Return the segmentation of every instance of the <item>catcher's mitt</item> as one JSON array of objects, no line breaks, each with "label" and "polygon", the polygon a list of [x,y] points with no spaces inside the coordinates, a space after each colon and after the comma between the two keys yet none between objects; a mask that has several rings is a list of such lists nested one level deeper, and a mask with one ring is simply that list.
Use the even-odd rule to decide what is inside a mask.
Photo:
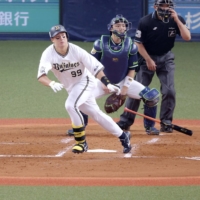
[{"label": "catcher's mitt", "polygon": [[108,97],[106,100],[104,106],[104,110],[105,108],[106,113],[112,113],[118,110],[124,103],[126,99],[126,95],[116,95],[116,93],[114,93],[109,96]]}]

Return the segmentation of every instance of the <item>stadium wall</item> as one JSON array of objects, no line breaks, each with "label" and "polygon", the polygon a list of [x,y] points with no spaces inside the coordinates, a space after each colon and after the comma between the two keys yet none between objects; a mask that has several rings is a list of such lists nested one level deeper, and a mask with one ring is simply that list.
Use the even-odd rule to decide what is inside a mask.
[{"label": "stadium wall", "polygon": [[[96,1],[86,0],[54,0],[42,1],[39,2],[47,2],[51,4],[50,9],[51,9],[57,5],[56,12],[58,16],[56,20],[48,19],[45,24],[51,22],[53,27],[56,23],[64,25],[69,33],[70,37],[70,40],[79,41],[93,41],[100,37],[103,34],[109,34],[107,27],[107,25],[113,17],[114,17],[118,14],[121,14],[129,20],[132,24],[132,30],[129,31],[129,36],[133,38],[139,19],[143,16],[151,11],[151,7],[154,0],[100,0]],[[191,1],[187,0],[176,0],[176,9],[178,9],[179,14],[183,15],[185,19],[189,12],[191,16],[189,21],[194,20],[190,24],[192,35],[192,41],[200,41],[200,24],[198,25],[200,18],[200,0],[195,0]],[[48,30],[43,31],[41,23],[42,17],[38,15],[38,20],[36,17],[35,27],[37,27],[37,32],[30,29],[32,31],[11,32],[13,31],[6,32],[7,26],[2,25],[3,19],[0,19],[0,40],[49,40]],[[28,0],[26,6],[26,7],[37,6],[41,8],[41,4],[32,4],[28,5]],[[1,1],[0,4],[7,5],[12,5],[7,1]],[[2,11],[3,7],[1,5],[0,12],[0,18],[4,11]],[[19,4],[23,2],[19,0],[15,0],[15,4]],[[39,25],[41,25],[41,32],[38,32]],[[195,31],[193,27],[197,27]],[[44,3],[42,6],[46,6]]]}]

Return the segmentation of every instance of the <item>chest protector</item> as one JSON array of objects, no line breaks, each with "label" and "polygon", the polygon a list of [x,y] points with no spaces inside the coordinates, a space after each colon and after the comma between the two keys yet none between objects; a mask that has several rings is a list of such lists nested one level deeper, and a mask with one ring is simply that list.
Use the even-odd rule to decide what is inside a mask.
[{"label": "chest protector", "polygon": [[126,76],[128,72],[128,61],[129,57],[130,49],[132,46],[132,41],[130,37],[126,37],[122,43],[122,45],[120,46],[113,46],[113,44],[111,48],[111,41],[110,36],[103,35],[101,38],[101,43],[102,53],[101,62],[104,66],[105,67],[104,72],[108,78],[111,82],[112,83],[116,84],[123,80]]}]

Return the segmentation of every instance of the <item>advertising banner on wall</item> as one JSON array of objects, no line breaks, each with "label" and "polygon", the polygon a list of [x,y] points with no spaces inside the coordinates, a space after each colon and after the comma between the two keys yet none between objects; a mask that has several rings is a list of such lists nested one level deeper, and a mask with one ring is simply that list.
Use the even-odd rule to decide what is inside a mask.
[{"label": "advertising banner on wall", "polygon": [[[200,34],[200,0],[176,0],[175,3],[175,9],[179,16],[180,14],[185,20],[188,28],[190,28],[190,32],[193,34]],[[153,5],[155,1],[156,0],[149,0],[148,11],[148,13],[151,13],[154,9],[153,10]]]},{"label": "advertising banner on wall", "polygon": [[143,15],[143,0],[64,0],[61,8],[63,13],[62,18],[63,25],[65,26],[69,33],[70,39],[72,40],[89,41],[93,41],[99,38],[103,34],[109,34],[107,26],[110,22],[112,18],[113,18],[117,15],[122,15],[129,20],[128,21],[132,23],[132,29],[128,32],[128,36],[134,37],[135,33],[139,20]]},{"label": "advertising banner on wall", "polygon": [[30,33],[28,32],[35,33],[48,32],[50,27],[54,25],[59,23],[59,0],[0,0],[0,32],[3,33],[5,32],[10,33],[10,32],[15,33]]}]

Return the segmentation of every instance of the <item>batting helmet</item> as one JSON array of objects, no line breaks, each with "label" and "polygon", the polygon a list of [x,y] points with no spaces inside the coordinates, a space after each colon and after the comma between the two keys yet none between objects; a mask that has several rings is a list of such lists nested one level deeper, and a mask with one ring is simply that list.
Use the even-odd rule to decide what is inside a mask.
[{"label": "batting helmet", "polygon": [[155,0],[155,1],[154,5],[158,7],[157,12],[157,13],[160,17],[164,23],[168,23],[169,21],[169,19],[171,15],[171,13],[169,9],[163,9],[159,6],[162,6],[164,4],[168,6],[168,8],[170,8],[174,9],[174,4],[173,0]]},{"label": "batting helmet", "polygon": [[[129,31],[132,27],[132,23],[127,20],[127,19],[122,16],[124,15],[115,15],[117,16],[113,18],[107,26],[108,30],[111,32],[109,33],[113,33],[122,39],[126,36],[128,29]],[[116,24],[118,23],[125,23],[126,27],[126,31],[124,33],[120,33],[115,30],[111,31],[111,29],[115,23]]]},{"label": "batting helmet", "polygon": [[63,28],[65,27],[61,25],[57,25],[55,26],[54,26],[50,29],[49,34],[49,35],[51,38],[55,36],[56,35],[61,32],[65,32],[68,39],[68,34],[65,28]]}]

